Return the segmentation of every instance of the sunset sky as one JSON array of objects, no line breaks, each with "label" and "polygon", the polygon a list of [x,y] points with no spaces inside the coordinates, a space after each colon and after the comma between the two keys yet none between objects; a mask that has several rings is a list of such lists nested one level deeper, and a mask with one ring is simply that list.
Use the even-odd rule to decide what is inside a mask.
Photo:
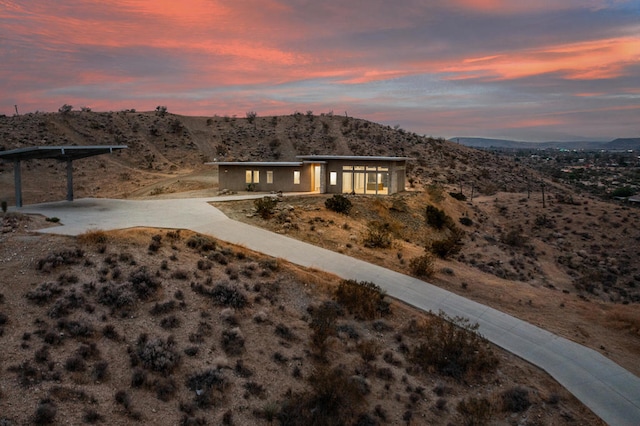
[{"label": "sunset sky", "polygon": [[247,111],[256,111],[259,116],[311,111],[317,114],[331,111],[403,128],[421,134],[446,137],[473,136],[533,140],[611,139],[617,137],[640,137],[640,0],[259,0],[21,0],[0,0],[0,114],[12,115],[16,104],[20,113],[57,110],[62,104],[91,107],[94,111],[153,110],[158,104],[167,106],[169,112],[188,115],[244,117]]}]

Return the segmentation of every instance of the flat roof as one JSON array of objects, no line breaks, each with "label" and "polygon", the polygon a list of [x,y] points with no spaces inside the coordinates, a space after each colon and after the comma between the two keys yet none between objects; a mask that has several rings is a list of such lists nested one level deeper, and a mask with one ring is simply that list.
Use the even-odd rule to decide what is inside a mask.
[{"label": "flat roof", "polygon": [[311,161],[316,160],[320,161],[333,160],[339,160],[362,161],[405,161],[412,160],[412,158],[408,157],[377,156],[352,156],[330,155],[302,155],[295,157],[307,161]]},{"label": "flat roof", "polygon": [[65,160],[73,160],[102,154],[111,153],[115,150],[119,150],[129,148],[125,145],[103,145],[101,146],[40,146],[21,148],[5,151],[0,151],[0,159],[15,161],[19,161],[35,159],[54,159],[62,161]]},{"label": "flat roof", "polygon": [[249,161],[243,162],[209,162],[204,164],[209,165],[235,166],[259,166],[263,167],[267,166],[272,167],[298,167],[304,164],[302,162],[267,162]]}]

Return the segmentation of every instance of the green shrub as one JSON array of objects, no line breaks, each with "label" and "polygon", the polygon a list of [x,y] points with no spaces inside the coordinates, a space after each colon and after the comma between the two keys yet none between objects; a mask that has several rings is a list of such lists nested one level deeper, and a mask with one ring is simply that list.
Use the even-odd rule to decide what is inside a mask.
[{"label": "green shrub", "polygon": [[610,194],[614,197],[628,197],[633,196],[635,192],[632,188],[628,187],[621,187],[616,189]]},{"label": "green shrub", "polygon": [[426,253],[421,256],[416,257],[412,259],[409,264],[410,268],[412,274],[418,277],[431,277],[435,273],[434,260],[433,256],[429,253]]},{"label": "green shrub", "polygon": [[390,306],[388,302],[384,300],[385,293],[380,287],[373,283],[364,281],[360,282],[353,280],[342,280],[335,293],[337,302],[344,306],[350,314],[353,314],[357,319],[366,320],[371,320],[390,313]]},{"label": "green shrub", "polygon": [[277,200],[272,197],[262,197],[264,198],[254,200],[254,205],[257,213],[264,219],[269,219],[273,214],[275,208],[277,204]]},{"label": "green shrub", "polygon": [[467,199],[467,197],[461,192],[449,192],[449,195],[455,199],[461,201],[466,201]]},{"label": "green shrub", "polygon": [[390,247],[393,239],[389,222],[372,221],[368,224],[367,228],[363,243],[364,243],[365,247],[374,248],[386,248]]},{"label": "green shrub", "polygon": [[427,205],[425,215],[427,224],[432,227],[436,229],[442,229],[447,226],[452,222],[450,218],[443,210],[431,205]]},{"label": "green shrub", "polygon": [[352,207],[352,203],[348,198],[344,196],[339,194],[335,194],[330,198],[325,201],[325,207],[330,210],[335,212],[344,214],[348,215]]},{"label": "green shrub", "polygon": [[409,359],[427,371],[432,369],[441,374],[452,377],[458,380],[463,380],[472,375],[478,375],[495,371],[498,361],[486,340],[477,332],[478,324],[470,324],[468,320],[460,317],[451,318],[441,311],[438,316],[433,316],[427,323],[417,327],[417,331],[421,339],[420,343],[410,352]]}]

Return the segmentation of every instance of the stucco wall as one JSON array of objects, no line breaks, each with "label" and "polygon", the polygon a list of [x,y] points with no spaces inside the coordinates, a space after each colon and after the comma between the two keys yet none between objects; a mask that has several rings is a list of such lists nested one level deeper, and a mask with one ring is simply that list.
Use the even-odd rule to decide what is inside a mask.
[{"label": "stucco wall", "polygon": [[[259,192],[303,192],[311,190],[311,174],[310,166],[306,164],[299,166],[252,166],[237,164],[239,165],[219,165],[219,188],[235,191],[246,191],[248,187],[246,180],[246,171],[259,171],[259,183],[253,183],[253,190]],[[294,184],[294,171],[300,171],[300,184]],[[273,171],[273,183],[268,185],[267,181],[267,171]]]}]

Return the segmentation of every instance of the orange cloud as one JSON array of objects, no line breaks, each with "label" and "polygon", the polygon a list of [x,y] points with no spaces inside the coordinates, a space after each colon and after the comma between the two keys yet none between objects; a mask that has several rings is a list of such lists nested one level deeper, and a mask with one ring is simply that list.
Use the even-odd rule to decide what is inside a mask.
[{"label": "orange cloud", "polygon": [[[557,72],[569,79],[590,79],[613,78],[624,75],[626,67],[632,64],[637,64],[640,60],[640,39],[629,37],[607,39],[582,42],[534,49],[521,53],[496,55],[483,58],[472,58],[463,60],[461,65],[446,66],[444,71],[465,75],[471,73],[475,76],[483,76],[489,79],[514,79]],[[454,76],[453,79],[460,77]]]}]

